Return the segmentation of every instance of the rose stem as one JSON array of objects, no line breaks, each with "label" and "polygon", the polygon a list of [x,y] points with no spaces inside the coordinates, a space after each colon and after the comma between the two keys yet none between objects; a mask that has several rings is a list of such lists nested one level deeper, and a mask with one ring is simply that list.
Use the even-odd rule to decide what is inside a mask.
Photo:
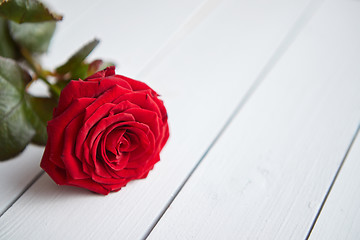
[{"label": "rose stem", "polygon": [[46,75],[45,73],[50,71],[47,71],[43,70],[39,63],[35,62],[30,53],[25,48],[21,48],[20,51],[24,58],[28,63],[32,69],[35,73],[37,77],[38,78],[48,85],[53,96],[57,99],[58,99],[60,95],[61,89],[57,87],[58,86],[52,84],[46,79]]}]

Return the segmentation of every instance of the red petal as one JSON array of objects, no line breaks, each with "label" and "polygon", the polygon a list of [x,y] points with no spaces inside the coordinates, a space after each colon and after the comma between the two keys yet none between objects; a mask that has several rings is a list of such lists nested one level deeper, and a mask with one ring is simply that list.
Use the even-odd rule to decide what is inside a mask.
[{"label": "red petal", "polygon": [[[62,154],[64,134],[64,130],[67,125],[77,116],[82,113],[84,108],[90,104],[94,100],[87,98],[78,99],[73,101],[67,110],[57,117],[48,122],[47,130],[48,134],[48,139],[46,147],[49,152],[49,157],[43,160],[49,161],[53,161],[52,162],[60,167],[64,168],[64,165],[60,158]],[[72,133],[75,138],[76,134],[78,133],[74,132],[76,133]]]},{"label": "red petal", "polygon": [[74,149],[76,145],[82,145],[82,143],[78,143],[74,140],[76,140],[76,136],[73,135],[75,134],[82,125],[83,123],[83,116],[79,115],[76,118],[71,121],[69,125],[65,128],[63,153],[61,157],[62,161],[63,161],[68,172],[74,180],[75,179],[82,179],[87,178],[90,176],[83,172],[82,163],[78,158],[76,158]]},{"label": "red petal", "polygon": [[115,75],[115,66],[110,66],[105,69],[101,71],[99,71],[90,76],[85,79],[85,81],[87,81],[97,79],[102,79],[108,76],[112,76]]},{"label": "red petal", "polygon": [[160,133],[160,126],[159,119],[156,113],[153,112],[148,110],[142,109],[129,109],[124,112],[127,113],[128,113],[134,116],[135,120],[136,121],[148,125],[153,133],[156,139],[159,137]]},{"label": "red petal", "polygon": [[89,178],[90,179],[70,179],[68,182],[69,185],[85,188],[89,190],[100,194],[107,195],[110,191],[103,186],[103,185],[96,182]]}]

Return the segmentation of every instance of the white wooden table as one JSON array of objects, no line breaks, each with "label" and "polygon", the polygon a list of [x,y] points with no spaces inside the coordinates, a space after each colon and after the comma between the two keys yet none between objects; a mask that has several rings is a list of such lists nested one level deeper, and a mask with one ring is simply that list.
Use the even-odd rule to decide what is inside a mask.
[{"label": "white wooden table", "polygon": [[360,239],[360,91],[360,0],[184,0],[180,1],[158,0],[56,1],[47,1],[56,10],[65,15],[64,21],[60,23],[49,54],[43,61],[48,66],[52,67],[62,62],[80,46],[95,37],[101,38],[101,44],[92,55],[92,59],[100,57],[117,62],[117,72],[146,82],[161,94],[168,110],[171,136],[161,156],[161,160],[145,180],[133,181],[120,191],[104,197],[76,187],[58,186],[39,168],[43,148],[30,146],[16,159],[0,163],[0,239],[307,239]]}]

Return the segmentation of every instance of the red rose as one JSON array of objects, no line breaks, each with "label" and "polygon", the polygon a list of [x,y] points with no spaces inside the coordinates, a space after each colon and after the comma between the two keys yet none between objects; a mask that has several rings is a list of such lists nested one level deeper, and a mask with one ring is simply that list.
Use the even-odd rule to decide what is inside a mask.
[{"label": "red rose", "polygon": [[159,154],[169,136],[169,132],[167,120],[167,113],[162,101],[158,99],[158,94],[144,83],[119,75],[115,75],[115,67],[110,67],[102,71],[98,72],[84,80],[72,81],[65,87],[61,93],[58,106],[54,111],[52,120],[47,123],[48,140],[40,166],[46,171],[57,184],[79,186],[101,194],[107,194],[111,191],[118,191],[130,181],[134,179],[145,178],[154,165],[159,159]]}]

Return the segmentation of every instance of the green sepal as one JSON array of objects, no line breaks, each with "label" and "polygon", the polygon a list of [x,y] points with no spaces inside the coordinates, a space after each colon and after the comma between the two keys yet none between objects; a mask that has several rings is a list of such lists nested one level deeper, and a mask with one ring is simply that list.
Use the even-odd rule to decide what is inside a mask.
[{"label": "green sepal", "polygon": [[71,71],[71,76],[69,77],[73,80],[76,80],[80,78],[80,79],[84,79],[88,76],[87,74],[89,66],[89,64],[82,63],[79,65]]},{"label": "green sepal", "polygon": [[74,55],[71,56],[67,62],[55,69],[58,74],[65,74],[71,72],[76,72],[76,68],[81,67],[82,63],[85,59],[99,43],[99,40],[95,39],[90,42],[77,51]]}]

